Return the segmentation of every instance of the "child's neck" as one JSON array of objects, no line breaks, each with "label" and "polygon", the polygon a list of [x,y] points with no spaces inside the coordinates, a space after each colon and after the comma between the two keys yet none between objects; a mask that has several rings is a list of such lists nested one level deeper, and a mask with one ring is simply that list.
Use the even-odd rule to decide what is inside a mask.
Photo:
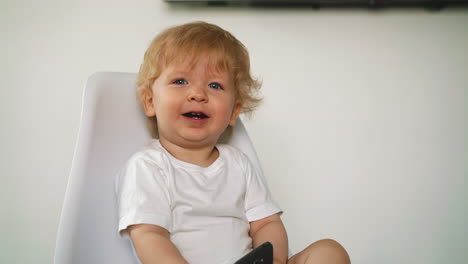
[{"label": "child's neck", "polygon": [[209,167],[219,157],[219,153],[215,146],[211,145],[199,147],[186,147],[178,145],[164,139],[160,139],[161,145],[174,157],[182,161],[203,167]]}]

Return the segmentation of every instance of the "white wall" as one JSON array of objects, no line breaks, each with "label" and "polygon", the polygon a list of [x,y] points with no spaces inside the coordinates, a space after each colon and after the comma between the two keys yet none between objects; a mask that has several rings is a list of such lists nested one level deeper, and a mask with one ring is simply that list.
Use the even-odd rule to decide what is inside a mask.
[{"label": "white wall", "polygon": [[316,240],[327,237],[335,238],[347,248],[354,263],[464,263],[468,257],[468,139],[467,122],[468,86],[468,9],[431,12],[421,9],[368,10],[364,9],[289,9],[189,8],[169,5],[159,0],[125,1],[121,0],[83,1],[24,1],[5,0],[0,3],[1,119],[0,263],[52,263],[55,238],[79,123],[82,87],[87,77],[97,70],[137,72],[146,47],[155,34],[168,26],[196,20],[203,20],[218,24],[235,34],[251,51],[253,73],[263,79],[265,101],[252,120],[246,122],[275,195],[285,212],[284,217],[293,250],[297,251]]}]

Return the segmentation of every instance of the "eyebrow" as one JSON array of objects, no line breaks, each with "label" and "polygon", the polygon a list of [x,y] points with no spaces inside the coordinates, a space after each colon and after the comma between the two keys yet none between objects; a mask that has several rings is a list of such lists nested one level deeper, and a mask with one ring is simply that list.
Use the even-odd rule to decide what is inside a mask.
[{"label": "eyebrow", "polygon": [[185,75],[189,74],[190,71],[182,70],[174,69],[168,73],[170,74],[168,75]]},{"label": "eyebrow", "polygon": [[[208,70],[207,72],[207,76],[210,78],[217,79],[221,80],[227,78],[229,79],[230,78],[229,73],[225,73],[221,71],[212,70]],[[191,71],[181,70],[179,70],[175,69],[175,70],[168,72],[167,77],[171,78],[179,76],[178,77],[186,76],[191,74]]]}]

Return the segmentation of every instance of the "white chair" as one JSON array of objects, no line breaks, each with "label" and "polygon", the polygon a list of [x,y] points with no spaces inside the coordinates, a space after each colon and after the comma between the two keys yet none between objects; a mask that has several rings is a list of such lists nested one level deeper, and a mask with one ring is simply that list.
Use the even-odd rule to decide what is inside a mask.
[{"label": "white chair", "polygon": [[[138,263],[133,254],[131,243],[127,240],[119,237],[117,229],[117,209],[114,191],[114,183],[115,173],[132,154],[147,143],[151,138],[146,125],[146,118],[138,104],[136,94],[136,73],[127,73],[102,72],[91,75],[86,83],[83,95],[81,122],[63,207],[57,236],[54,263],[59,264],[73,264],[77,263],[88,264],[97,263],[101,264]],[[261,170],[254,148],[241,121],[239,119],[229,143],[237,147],[247,154],[253,163]]]}]

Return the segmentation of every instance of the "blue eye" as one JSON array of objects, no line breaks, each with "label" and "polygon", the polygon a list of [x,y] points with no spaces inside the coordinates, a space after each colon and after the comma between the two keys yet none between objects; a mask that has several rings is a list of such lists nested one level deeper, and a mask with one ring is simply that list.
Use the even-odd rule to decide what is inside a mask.
[{"label": "blue eye", "polygon": [[210,83],[209,86],[210,88],[217,89],[222,89],[222,86],[220,84],[216,83]]},{"label": "blue eye", "polygon": [[174,84],[183,85],[183,84],[187,84],[187,81],[184,79],[178,79],[174,81]]}]

